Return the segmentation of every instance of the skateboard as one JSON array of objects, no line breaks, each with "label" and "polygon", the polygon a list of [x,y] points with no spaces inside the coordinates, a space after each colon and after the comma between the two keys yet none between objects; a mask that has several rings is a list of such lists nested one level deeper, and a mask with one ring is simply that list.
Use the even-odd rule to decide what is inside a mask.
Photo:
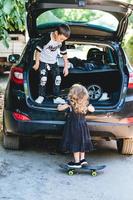
[{"label": "skateboard", "polygon": [[71,167],[66,164],[61,164],[60,167],[66,171],[68,175],[74,175],[75,173],[82,172],[91,172],[89,173],[93,176],[97,176],[97,171],[103,170],[106,166],[107,165],[92,166],[86,165],[88,166],[82,166],[81,168],[77,168]]}]

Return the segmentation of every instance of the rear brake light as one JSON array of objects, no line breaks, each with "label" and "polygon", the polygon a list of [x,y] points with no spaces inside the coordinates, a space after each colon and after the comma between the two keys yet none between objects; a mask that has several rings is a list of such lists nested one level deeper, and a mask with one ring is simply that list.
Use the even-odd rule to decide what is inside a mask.
[{"label": "rear brake light", "polygon": [[23,84],[23,68],[17,67],[12,67],[11,70],[11,80],[17,84]]},{"label": "rear brake light", "polygon": [[31,120],[30,119],[30,118],[23,114],[17,113],[18,112],[13,112],[13,115],[16,120],[27,121]]},{"label": "rear brake light", "polygon": [[133,73],[130,73],[129,76],[129,80],[128,87],[129,89],[133,89]]},{"label": "rear brake light", "polygon": [[128,117],[130,118],[127,118],[128,123],[133,123],[133,117]]},{"label": "rear brake light", "polygon": [[124,119],[120,120],[120,123],[129,123],[127,124],[132,123],[133,123],[133,117],[130,117],[126,118],[122,118]]}]

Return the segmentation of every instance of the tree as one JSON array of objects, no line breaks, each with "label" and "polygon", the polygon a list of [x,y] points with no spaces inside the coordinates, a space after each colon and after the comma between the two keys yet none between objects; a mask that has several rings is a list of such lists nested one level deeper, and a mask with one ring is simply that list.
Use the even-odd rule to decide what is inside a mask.
[{"label": "tree", "polygon": [[92,19],[95,20],[93,19],[97,18],[95,13],[91,11],[88,12],[88,10],[84,10],[80,9],[80,11],[75,9],[56,9],[51,12],[57,17],[60,18],[65,21],[70,21],[68,20],[75,21],[83,21],[81,22],[86,21],[84,22],[89,21]]},{"label": "tree", "polygon": [[8,31],[16,31],[14,30],[24,31],[25,27],[25,8],[24,3],[25,5],[25,0],[0,0],[0,40],[2,40],[3,44],[8,47],[8,40],[9,38]]},{"label": "tree", "polygon": [[[123,47],[126,53],[131,64],[133,65],[133,58],[132,54],[133,50],[133,35],[132,37],[133,33],[133,13],[129,18],[129,24],[127,34],[125,36],[123,43]],[[125,1],[131,4],[133,4],[133,0],[127,0]]]},{"label": "tree", "polygon": [[125,42],[124,48],[126,52],[128,57],[131,64],[133,65],[133,58],[132,54],[133,50],[133,36],[130,36],[128,40],[126,41],[128,42]]}]

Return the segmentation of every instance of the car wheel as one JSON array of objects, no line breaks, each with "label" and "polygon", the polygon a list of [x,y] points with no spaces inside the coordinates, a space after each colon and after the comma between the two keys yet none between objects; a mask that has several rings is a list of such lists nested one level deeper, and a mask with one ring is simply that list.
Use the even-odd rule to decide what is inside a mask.
[{"label": "car wheel", "polygon": [[20,148],[20,141],[19,136],[11,136],[3,134],[3,147],[7,149],[15,150],[19,150]]},{"label": "car wheel", "polygon": [[13,135],[7,135],[5,127],[4,117],[3,119],[3,127],[2,142],[3,146],[5,149],[18,150],[20,149],[20,140],[19,136]]},{"label": "car wheel", "polygon": [[94,85],[96,84],[88,86],[87,90],[88,90],[89,95],[89,99],[92,100],[97,100],[101,98],[102,94],[103,94],[102,89],[99,85]]},{"label": "car wheel", "polygon": [[117,149],[119,153],[122,153],[123,141],[123,139],[118,139],[117,142]]},{"label": "car wheel", "polygon": [[117,142],[117,148],[119,153],[123,154],[127,155],[125,154],[129,155],[133,155],[133,138],[128,138],[130,139],[118,139]]}]

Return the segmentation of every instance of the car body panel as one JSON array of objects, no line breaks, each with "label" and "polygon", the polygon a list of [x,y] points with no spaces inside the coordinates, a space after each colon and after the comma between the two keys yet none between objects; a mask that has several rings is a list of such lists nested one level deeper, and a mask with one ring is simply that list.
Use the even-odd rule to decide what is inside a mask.
[{"label": "car body panel", "polygon": [[[39,28],[39,32],[35,32],[36,27],[35,22],[38,15],[46,10],[58,7],[67,8],[77,7],[75,8],[99,9],[110,13],[118,19],[119,23],[117,30],[115,31],[91,24],[85,25],[78,23],[69,23],[72,33],[71,32],[70,43],[76,41],[85,43],[99,47],[104,50],[102,47],[107,45],[113,52],[117,62],[111,63],[116,65],[116,71],[120,75],[116,77],[113,70],[113,76],[110,80],[114,81],[119,80],[120,82],[116,88],[117,91],[113,91],[113,86],[111,81],[112,91],[112,93],[118,92],[116,101],[111,102],[111,106],[107,104],[97,104],[95,107],[95,112],[87,115],[86,118],[87,124],[91,133],[92,139],[96,140],[100,138],[108,140],[113,139],[117,140],[124,139],[133,139],[133,88],[128,87],[130,78],[131,84],[133,84],[131,79],[133,74],[133,70],[127,60],[126,55],[123,51],[120,41],[121,41],[125,33],[127,27],[128,17],[131,13],[132,5],[114,1],[103,1],[93,0],[87,1],[81,0],[77,1],[73,0],[58,0],[58,4],[52,0],[32,0],[27,3],[28,15],[28,27],[30,39],[26,46],[18,63],[12,67],[9,78],[4,97],[3,120],[3,135],[6,136],[3,141],[6,140],[5,148],[12,147],[9,145],[11,136],[19,138],[22,136],[44,136],[44,138],[57,137],[62,137],[62,133],[66,119],[67,113],[66,111],[60,112],[57,109],[57,105],[53,104],[44,105],[39,105],[35,102],[36,92],[32,99],[30,84],[29,83],[29,72],[32,68],[34,64],[34,52],[37,45],[43,35],[47,32],[51,32],[60,23],[55,23],[51,25],[48,24]],[[19,75],[21,72],[22,82],[16,82],[12,79],[14,67]],[[15,118],[14,113],[25,116],[28,118]],[[75,73],[81,80],[81,74],[76,74],[75,70],[70,70],[70,74]],[[65,85],[63,89],[68,89],[70,85],[64,84]],[[60,68],[62,78],[63,76],[63,68]],[[37,90],[36,84],[33,89]],[[98,80],[98,76],[92,76],[94,77]],[[106,77],[103,84],[106,84]],[[34,80],[38,77],[36,76],[32,79]],[[73,77],[74,82],[75,84],[75,79]]]},{"label": "car body panel", "polygon": [[[65,121],[66,120],[57,120],[59,119],[53,120],[46,120],[42,119],[42,120],[36,118],[29,121],[21,121],[14,119],[14,118],[11,111],[4,110],[4,116],[6,127],[5,129],[7,134],[11,135],[26,136],[40,136],[49,137],[49,135],[52,135],[52,137],[62,137],[62,132],[64,127]],[[93,137],[114,139],[125,138],[125,131],[126,133],[126,138],[133,138],[133,124],[121,123],[119,119],[111,118],[107,116],[98,116],[98,118],[94,120],[93,115],[91,118],[89,115],[89,120],[87,123],[89,128],[91,132],[91,136]]]}]

